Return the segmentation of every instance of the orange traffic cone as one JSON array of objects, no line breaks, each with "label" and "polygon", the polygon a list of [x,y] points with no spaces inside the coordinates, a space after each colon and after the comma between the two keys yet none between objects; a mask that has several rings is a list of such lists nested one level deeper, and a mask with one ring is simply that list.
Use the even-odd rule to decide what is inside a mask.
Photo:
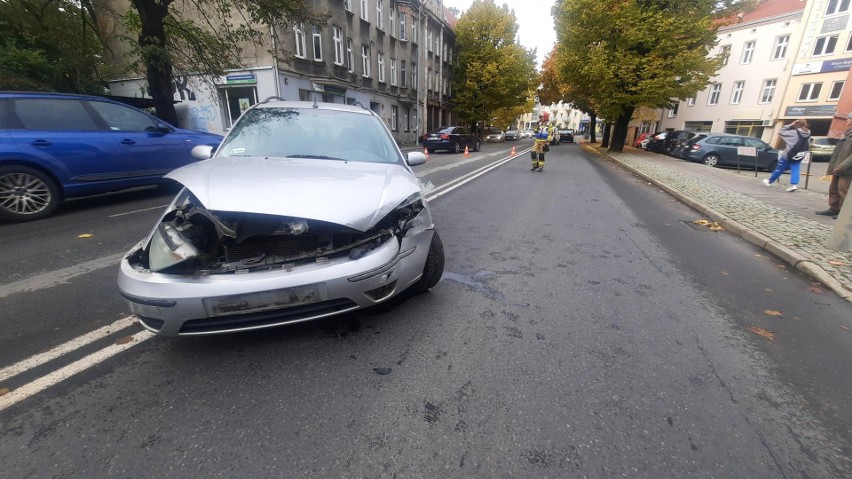
[{"label": "orange traffic cone", "polygon": [[511,155],[512,157],[516,156],[516,151],[515,146],[513,146],[511,151]]},{"label": "orange traffic cone", "polygon": [[470,156],[468,147],[466,144],[464,152],[464,156],[465,158],[469,158]]},{"label": "orange traffic cone", "polygon": [[426,148],[424,148],[424,152],[423,152],[426,157],[427,161],[429,158],[428,149]]}]

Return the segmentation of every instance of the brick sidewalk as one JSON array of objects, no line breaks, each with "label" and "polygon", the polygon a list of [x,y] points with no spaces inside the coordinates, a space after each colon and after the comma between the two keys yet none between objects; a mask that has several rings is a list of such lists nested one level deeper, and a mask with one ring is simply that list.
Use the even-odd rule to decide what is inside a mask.
[{"label": "brick sidewalk", "polygon": [[793,193],[787,193],[783,186],[765,187],[760,180],[766,173],[755,179],[753,171],[737,174],[735,170],[713,168],[627,147],[623,153],[611,154],[597,144],[580,143],[584,148],[618,163],[635,172],[713,220],[719,222],[729,231],[775,255],[819,281],[848,301],[852,302],[852,253],[840,253],[824,246],[831,235],[834,220],[814,215],[814,211],[827,208],[827,196],[823,194],[800,190]]}]

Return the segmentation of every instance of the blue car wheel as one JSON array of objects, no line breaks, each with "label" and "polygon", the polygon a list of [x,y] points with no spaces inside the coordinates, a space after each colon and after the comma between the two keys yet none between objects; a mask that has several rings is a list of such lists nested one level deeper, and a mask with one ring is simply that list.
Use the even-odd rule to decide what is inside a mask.
[{"label": "blue car wheel", "polygon": [[0,221],[22,222],[38,220],[48,216],[56,209],[60,200],[59,190],[54,181],[47,175],[37,170],[23,166],[12,165],[0,167]]}]

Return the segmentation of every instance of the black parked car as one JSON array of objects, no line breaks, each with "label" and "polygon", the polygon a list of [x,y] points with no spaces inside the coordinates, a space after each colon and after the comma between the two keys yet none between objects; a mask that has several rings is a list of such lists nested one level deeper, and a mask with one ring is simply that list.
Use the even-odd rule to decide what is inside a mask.
[{"label": "black parked car", "polygon": [[685,130],[676,130],[667,132],[662,144],[659,152],[674,156],[673,153],[676,148],[698,135],[699,133]]},{"label": "black parked car", "polygon": [[686,153],[691,149],[692,145],[704,138],[710,133],[700,133],[685,141],[680,141],[671,152],[671,156],[681,159],[686,159]]},{"label": "black parked car", "polygon": [[470,132],[467,128],[459,126],[442,126],[427,135],[424,141],[424,145],[429,153],[433,153],[438,150],[448,150],[458,153],[464,150],[465,146],[474,151],[479,151],[480,147],[480,141],[478,137]]},{"label": "black parked car", "polygon": [[684,159],[695,162],[702,162],[709,166],[737,166],[739,161],[741,168],[753,169],[755,164],[755,157],[745,156],[739,156],[738,147],[755,147],[757,155],[757,167],[762,170],[773,171],[777,165],[779,154],[778,150],[770,147],[770,145],[757,138],[738,135],[719,133],[710,133],[705,137],[693,143],[684,155]]},{"label": "black parked car", "polygon": [[561,142],[573,143],[574,141],[574,130],[568,129],[562,129],[564,130],[559,130],[559,134]]},{"label": "black parked car", "polygon": [[652,137],[647,143],[645,149],[653,152],[658,153],[662,152],[664,145],[664,141],[669,132],[660,132]]}]

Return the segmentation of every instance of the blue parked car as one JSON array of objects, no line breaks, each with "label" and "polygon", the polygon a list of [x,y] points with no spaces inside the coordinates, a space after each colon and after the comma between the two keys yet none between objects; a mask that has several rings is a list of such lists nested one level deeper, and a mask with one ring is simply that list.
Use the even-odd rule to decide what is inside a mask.
[{"label": "blue parked car", "polygon": [[14,222],[33,221],[49,216],[63,199],[114,191],[159,183],[164,174],[196,160],[191,155],[191,149],[198,145],[219,146],[221,135],[179,129],[131,106],[104,98],[80,95],[43,93],[0,92],[0,220]]}]

